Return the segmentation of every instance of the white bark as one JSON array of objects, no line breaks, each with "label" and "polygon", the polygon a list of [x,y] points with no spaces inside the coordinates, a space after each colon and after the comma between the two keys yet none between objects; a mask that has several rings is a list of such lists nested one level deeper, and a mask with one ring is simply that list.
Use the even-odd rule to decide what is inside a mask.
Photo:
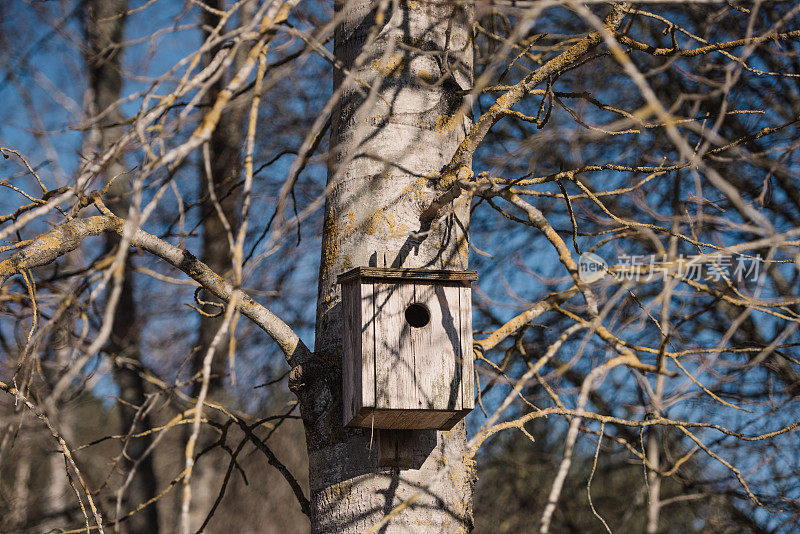
[{"label": "white bark", "polygon": [[[315,352],[323,361],[340,363],[342,317],[336,275],[352,267],[375,264],[375,256],[386,252],[394,266],[466,269],[469,200],[463,196],[432,224],[421,215],[441,192],[436,190],[434,176],[451,160],[470,123],[468,108],[457,91],[470,88],[472,80],[471,13],[451,2],[428,1],[373,4],[367,0],[355,0],[336,7],[344,21],[335,34],[335,56],[352,75],[337,71],[334,84],[342,89],[342,98],[333,115],[328,197],[326,201]],[[304,407],[311,474],[312,531],[319,533],[364,531],[379,521],[400,502],[425,487],[422,497],[393,517],[381,532],[461,532],[470,530],[474,473],[473,462],[466,457],[465,426],[459,423],[451,432],[417,432],[414,455],[421,468],[382,470],[377,469],[376,437],[368,430],[342,429],[340,380],[334,371],[326,387],[317,388]],[[447,467],[449,476],[435,476]]]}]

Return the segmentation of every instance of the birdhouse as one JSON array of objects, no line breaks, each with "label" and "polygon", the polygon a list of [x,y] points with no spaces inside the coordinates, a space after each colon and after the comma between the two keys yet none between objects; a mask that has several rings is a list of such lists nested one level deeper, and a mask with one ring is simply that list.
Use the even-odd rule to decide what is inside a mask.
[{"label": "birdhouse", "polygon": [[471,306],[470,282],[477,279],[476,271],[460,271],[369,267],[358,267],[340,275],[337,280],[342,286],[342,309],[344,316],[343,347],[343,408],[345,425],[378,429],[430,429],[449,430],[474,408]]}]

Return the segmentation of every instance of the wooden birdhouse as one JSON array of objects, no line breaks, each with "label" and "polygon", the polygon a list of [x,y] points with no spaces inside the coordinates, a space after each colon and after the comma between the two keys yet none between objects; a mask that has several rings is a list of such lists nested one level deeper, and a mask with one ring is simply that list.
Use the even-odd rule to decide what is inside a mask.
[{"label": "wooden birdhouse", "polygon": [[432,429],[449,430],[474,408],[471,306],[470,282],[477,279],[476,271],[460,271],[367,267],[358,267],[340,275],[337,280],[342,286],[342,310],[344,314],[343,349],[343,408],[345,425],[378,429]]}]

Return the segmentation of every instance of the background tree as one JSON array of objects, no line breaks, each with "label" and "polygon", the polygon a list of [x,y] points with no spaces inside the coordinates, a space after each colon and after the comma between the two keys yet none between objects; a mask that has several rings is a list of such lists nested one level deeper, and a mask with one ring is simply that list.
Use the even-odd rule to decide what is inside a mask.
[{"label": "background tree", "polygon": [[[86,3],[85,26],[87,47],[86,56],[90,94],[90,121],[94,122],[89,134],[89,149],[101,154],[110,149],[117,151],[103,167],[102,173],[106,184],[108,205],[113,212],[124,218],[129,217],[130,189],[123,145],[114,147],[123,131],[123,115],[117,105],[122,91],[122,43],[128,4],[126,0],[110,2],[91,0]],[[137,329],[137,311],[135,290],[130,260],[126,255],[124,262],[125,270],[117,301],[109,299],[108,305],[113,315],[106,351],[111,358],[121,403],[119,435],[136,434],[151,428],[149,404],[141,371],[140,339]],[[125,502],[125,508],[130,509],[155,497],[157,493],[157,482],[153,471],[152,456],[145,454],[152,441],[148,434],[125,442],[121,453],[120,468],[125,480],[118,497]],[[128,527],[130,533],[151,533],[151,525],[158,524],[157,508],[150,506],[131,518]],[[119,237],[108,234],[106,240],[109,252],[119,245]]]},{"label": "background tree", "polygon": [[[797,6],[780,3],[747,4],[383,1],[139,2],[98,17],[81,1],[18,4],[2,13],[4,48],[0,136],[6,161],[0,199],[1,359],[0,505],[3,531],[38,532],[48,528],[134,531],[139,520],[153,531],[397,531],[503,531],[792,532],[798,520],[797,448],[798,194],[797,183]],[[478,410],[449,434],[417,433],[420,469],[377,469],[376,448],[398,435],[341,428],[339,359],[341,339],[335,276],[350,266],[382,261],[397,265],[464,268],[470,247],[480,278],[473,295]],[[134,495],[133,481],[152,460],[156,490]],[[137,396],[126,397],[124,375],[139,384]],[[47,488],[58,464],[68,476]]]}]

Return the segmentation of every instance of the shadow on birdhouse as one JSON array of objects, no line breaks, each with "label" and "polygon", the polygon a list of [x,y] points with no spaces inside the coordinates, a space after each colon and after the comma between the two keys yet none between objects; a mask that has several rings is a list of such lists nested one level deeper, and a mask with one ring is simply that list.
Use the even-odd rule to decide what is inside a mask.
[{"label": "shadow on birdhouse", "polygon": [[342,376],[344,425],[377,429],[417,429],[449,430],[474,408],[471,308],[471,282],[477,279],[476,271],[460,271],[369,267],[358,267],[340,275],[337,280],[342,286],[342,309],[344,317]]}]

